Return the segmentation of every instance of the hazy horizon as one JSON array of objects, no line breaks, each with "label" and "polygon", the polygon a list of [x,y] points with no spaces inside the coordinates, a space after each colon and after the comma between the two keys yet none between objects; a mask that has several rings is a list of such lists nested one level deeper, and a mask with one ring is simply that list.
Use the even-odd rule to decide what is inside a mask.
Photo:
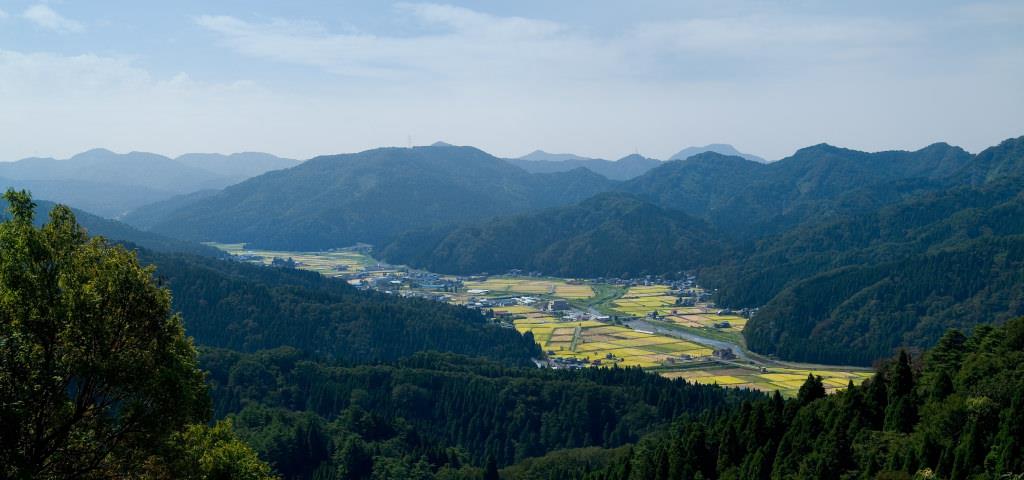
[{"label": "hazy horizon", "polygon": [[7,141],[0,143],[0,160],[40,157],[64,158],[93,148],[152,152],[174,157],[184,153],[258,151],[295,159],[388,146],[425,145],[438,140],[477,147],[500,157],[519,157],[536,149],[613,160],[635,152],[663,160],[683,148],[723,142],[772,161],[819,142],[865,151],[912,150],[943,141],[973,152],[1024,133],[1024,88],[1024,7],[1016,2],[862,2],[847,4],[752,2],[639,2],[624,10],[611,2],[424,3],[364,1],[303,5],[253,2],[212,5],[197,1],[160,5],[0,1],[0,126]]}]

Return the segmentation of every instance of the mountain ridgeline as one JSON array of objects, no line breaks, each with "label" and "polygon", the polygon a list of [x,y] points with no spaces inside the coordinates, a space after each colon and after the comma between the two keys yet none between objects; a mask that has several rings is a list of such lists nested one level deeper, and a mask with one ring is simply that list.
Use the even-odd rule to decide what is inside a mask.
[{"label": "mountain ridgeline", "polygon": [[304,250],[333,248],[363,242],[380,245],[411,229],[488,218],[577,202],[611,187],[612,181],[585,169],[549,174],[531,174],[472,147],[432,146],[407,149],[385,148],[354,154],[317,157],[291,169],[269,173],[227,188],[215,195],[200,199],[152,223],[152,231],[197,241],[247,242],[265,248]]},{"label": "mountain ridgeline", "polygon": [[153,153],[135,152],[120,154],[104,149],[93,149],[64,160],[49,158],[29,158],[11,162],[0,162],[0,188],[30,189],[37,198],[64,203],[93,213],[110,217],[119,216],[144,205],[200,190],[221,188],[267,171],[293,166],[299,162],[262,153],[243,153],[230,155],[210,154],[187,154],[175,159]]},{"label": "mountain ridgeline", "polygon": [[567,158],[553,155],[539,157],[536,153],[516,159],[507,159],[506,161],[532,173],[545,173],[566,172],[578,168],[585,168],[613,180],[626,180],[637,177],[662,164],[660,160],[644,157],[637,154],[629,155],[618,160],[614,161],[599,159],[594,159],[572,156]]}]

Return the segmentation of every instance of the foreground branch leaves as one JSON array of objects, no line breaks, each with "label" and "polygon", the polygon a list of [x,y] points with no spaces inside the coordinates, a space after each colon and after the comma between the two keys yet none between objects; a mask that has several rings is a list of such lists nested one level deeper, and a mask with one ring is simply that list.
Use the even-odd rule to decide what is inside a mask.
[{"label": "foreground branch leaves", "polygon": [[[223,435],[231,429],[193,426],[209,419],[210,405],[203,375],[196,365],[196,352],[190,340],[184,335],[181,318],[171,314],[171,292],[152,283],[152,268],[141,268],[134,254],[97,238],[89,239],[68,208],[60,205],[50,212],[49,222],[38,230],[32,224],[34,204],[27,192],[6,192],[12,218],[0,225],[0,445],[0,478],[136,478],[153,476],[160,465],[174,462],[176,440]],[[211,472],[200,468],[177,478],[208,478]],[[217,478],[260,478],[235,475]],[[241,443],[233,448],[248,449]]]}]

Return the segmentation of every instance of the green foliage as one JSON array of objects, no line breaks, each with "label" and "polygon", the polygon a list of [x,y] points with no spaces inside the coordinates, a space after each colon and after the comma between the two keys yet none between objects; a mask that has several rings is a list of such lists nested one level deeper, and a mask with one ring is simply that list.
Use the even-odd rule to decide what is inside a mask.
[{"label": "green foliage", "polygon": [[174,291],[174,306],[185,318],[188,331],[200,345],[248,351],[286,346],[295,347],[324,358],[348,362],[367,362],[390,361],[424,350],[446,351],[474,356],[484,356],[522,365],[532,365],[529,359],[542,355],[533,341],[512,330],[490,323],[477,311],[427,300],[398,298],[381,293],[358,291],[343,281],[296,269],[271,268],[189,255],[175,255],[141,251],[142,260],[156,265],[156,275]]},{"label": "green foliage", "polygon": [[204,425],[193,425],[180,432],[174,433],[169,440],[164,454],[168,461],[152,466],[147,475],[155,480],[168,479],[195,480],[216,480],[220,479],[241,480],[271,480],[275,478],[268,465],[259,459],[255,452],[235,435],[230,421],[219,421],[212,426]]},{"label": "green foliage", "polygon": [[[204,350],[201,364],[209,371],[216,413],[232,418],[237,432],[286,478],[379,478],[401,472],[421,472],[424,465],[434,474],[457,478],[468,473],[478,480],[490,458],[497,467],[558,450],[590,446],[617,447],[636,440],[683,413],[709,412],[761,394],[669,380],[634,369],[591,369],[574,372],[512,368],[505,365],[446,354],[419,354],[391,365],[337,366],[312,360],[294,349],[279,349],[248,354],[221,350]],[[575,466],[564,471],[586,472],[604,463],[573,460]]]},{"label": "green foliage", "polygon": [[[801,392],[801,397],[784,402],[779,398],[747,402],[718,417],[682,418],[666,431],[647,436],[637,445],[631,458],[606,467],[605,473],[564,478],[611,478],[629,464],[632,479],[665,478],[765,478],[780,479],[939,478],[953,480],[1011,478],[1024,472],[1020,446],[1024,436],[1021,408],[1024,389],[1024,344],[1019,343],[1024,318],[1015,319],[998,328],[979,328],[969,340],[953,331],[920,362],[913,362],[905,353],[883,366],[873,379],[831,396],[809,401],[802,393],[817,390],[816,377],[810,377]],[[951,390],[935,390],[937,380],[944,377],[953,378]]]},{"label": "green foliage", "polygon": [[88,239],[69,208],[59,205],[49,212],[49,222],[39,229],[33,225],[34,204],[27,193],[10,191],[5,194],[12,218],[0,225],[0,426],[0,478],[110,478],[138,473],[175,433],[192,423],[206,421],[210,409],[202,374],[196,366],[195,351],[190,340],[184,336],[180,317],[171,314],[170,293],[154,284],[150,269],[141,267],[133,253],[106,244],[102,239]]},{"label": "green foliage", "polygon": [[717,259],[724,251],[719,235],[703,222],[676,211],[667,211],[626,194],[602,194],[574,206],[556,208],[538,213],[492,220],[475,226],[458,228],[430,242],[425,232],[412,232],[387,247],[382,254],[390,261],[404,263],[440,272],[466,274],[484,272],[499,272],[514,268],[565,276],[617,276],[628,277],[646,274],[677,273]]}]

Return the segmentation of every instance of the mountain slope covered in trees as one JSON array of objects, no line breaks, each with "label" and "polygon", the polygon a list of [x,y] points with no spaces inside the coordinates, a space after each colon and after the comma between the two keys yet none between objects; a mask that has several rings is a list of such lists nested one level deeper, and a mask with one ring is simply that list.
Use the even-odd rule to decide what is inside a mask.
[{"label": "mountain slope covered in trees", "polygon": [[665,210],[628,195],[608,193],[598,195],[576,205],[494,220],[466,227],[409,233],[387,247],[382,253],[387,260],[447,273],[501,272],[513,268],[565,276],[599,277],[604,276],[629,277],[647,274],[677,273],[705,263],[717,262],[726,249],[722,235],[705,223],[681,212]]},{"label": "mountain slope covered in trees", "polygon": [[317,273],[298,270],[257,266],[228,260],[220,260],[180,254],[159,254],[142,250],[141,260],[156,266],[156,276],[174,291],[174,308],[184,316],[187,330],[200,345],[246,351],[291,346],[321,357],[348,362],[368,362],[389,361],[420,351],[433,350],[488,357],[520,365],[532,365],[530,358],[541,354],[532,337],[490,323],[477,311],[433,301],[401,298],[374,292],[359,291],[340,280],[323,277]]},{"label": "mountain slope covered in trees", "polygon": [[754,237],[785,230],[808,220],[817,221],[839,213],[869,211],[922,191],[940,189],[948,185],[945,181],[969,164],[973,156],[959,148],[943,144],[935,144],[914,152],[899,151],[867,153],[822,144],[798,150],[793,156],[768,164],[763,164],[736,157],[728,157],[712,152],[700,154],[681,161],[671,161],[617,187],[666,208],[677,209],[706,220],[719,227]]},{"label": "mountain slope covered in trees", "polygon": [[935,341],[946,328],[968,329],[977,324],[1024,314],[1024,249],[1024,198],[1021,194],[1024,170],[1016,167],[1024,156],[1023,139],[1012,139],[979,154],[976,159],[950,177],[958,186],[918,194],[875,211],[841,216],[803,226],[761,240],[751,250],[737,256],[737,260],[703,270],[702,276],[709,285],[719,288],[718,301],[729,306],[764,306],[748,325],[746,335],[751,349],[803,360],[869,364],[873,359],[891,355],[898,346],[922,347]]},{"label": "mountain slope covered in trees", "polygon": [[608,189],[611,181],[584,169],[552,174],[531,174],[472,147],[432,146],[411,148],[384,148],[353,154],[318,157],[287,170],[271,172],[230,187],[217,194],[187,205],[154,224],[153,231],[186,239],[204,241],[249,242],[257,247],[286,249],[317,249],[349,246],[358,242],[381,244],[410,229],[479,219],[571,203]]}]

